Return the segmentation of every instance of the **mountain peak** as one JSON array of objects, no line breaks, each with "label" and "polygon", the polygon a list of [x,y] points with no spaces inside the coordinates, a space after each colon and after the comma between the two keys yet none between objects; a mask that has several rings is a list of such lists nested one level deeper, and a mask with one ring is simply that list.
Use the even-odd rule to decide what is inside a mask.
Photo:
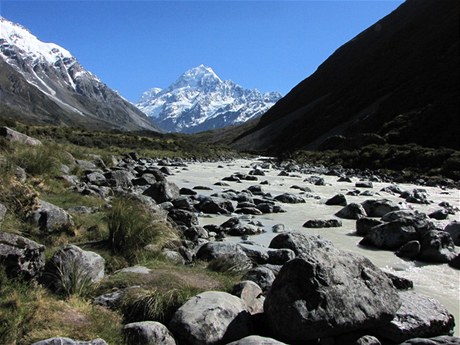
[{"label": "mountain peak", "polygon": [[174,88],[187,87],[199,88],[204,87],[208,87],[216,84],[223,83],[219,76],[215,73],[211,67],[208,67],[202,64],[198,66],[188,70],[182,74],[179,78],[173,85]]}]

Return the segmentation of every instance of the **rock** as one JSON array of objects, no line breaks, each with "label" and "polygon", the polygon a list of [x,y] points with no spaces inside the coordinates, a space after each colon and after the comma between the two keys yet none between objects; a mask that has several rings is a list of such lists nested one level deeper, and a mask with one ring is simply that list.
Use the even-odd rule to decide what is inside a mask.
[{"label": "rock", "polygon": [[263,313],[263,303],[264,299],[262,295],[262,289],[254,282],[249,280],[245,280],[238,283],[233,286],[231,294],[236,296],[242,299],[245,304],[246,304],[251,315],[259,313]]},{"label": "rock", "polygon": [[451,334],[454,326],[454,317],[438,301],[420,294],[410,291],[406,291],[399,294],[402,303],[396,314],[392,320],[373,330],[376,334],[397,343],[400,343],[409,339],[419,337],[427,338],[428,337]]},{"label": "rock", "polygon": [[305,201],[302,197],[292,194],[288,193],[284,193],[284,194],[279,195],[274,198],[276,200],[283,203],[289,203],[293,204],[298,203],[305,203]]},{"label": "rock", "polygon": [[389,186],[383,188],[380,190],[391,194],[400,194],[404,192],[406,192],[398,185],[389,185]]},{"label": "rock", "polygon": [[322,220],[314,219],[316,220],[309,220],[303,224],[303,227],[308,228],[325,228],[336,227],[340,227],[342,226],[342,222],[341,221],[336,219]]},{"label": "rock", "polygon": [[262,215],[263,213],[263,212],[254,206],[255,207],[238,207],[235,211],[235,213],[241,214],[258,215]]},{"label": "rock", "polygon": [[176,184],[169,182],[156,182],[143,192],[142,194],[150,197],[155,200],[158,204],[165,202],[170,201],[179,197],[179,189]]},{"label": "rock", "polygon": [[86,175],[86,181],[91,184],[93,184],[99,186],[107,185],[107,181],[105,176],[102,173],[102,172],[95,171],[87,174]]},{"label": "rock", "polygon": [[272,231],[275,233],[280,233],[288,231],[288,230],[284,224],[276,224],[272,226]]},{"label": "rock", "polygon": [[45,246],[39,244],[26,238],[15,234],[4,232],[0,232],[0,263],[5,266],[6,273],[11,277],[22,277],[26,279],[30,279],[39,276],[45,265]]},{"label": "rock", "polygon": [[360,188],[373,188],[373,183],[370,181],[359,181],[355,183],[355,187]]},{"label": "rock", "polygon": [[268,291],[272,285],[275,278],[275,272],[271,266],[261,265],[251,269],[243,276],[242,280],[248,280],[252,281],[258,285],[264,292]]},{"label": "rock", "polygon": [[315,185],[320,186],[324,186],[325,184],[324,178],[317,176],[310,176],[305,179],[304,182],[308,182]]},{"label": "rock", "polygon": [[352,181],[350,177],[344,176],[340,176],[340,178],[336,181],[339,182],[346,182],[351,183]]},{"label": "rock", "polygon": [[186,262],[180,253],[174,250],[164,249],[161,252],[165,259],[170,262],[175,264],[184,265]]},{"label": "rock", "polygon": [[176,345],[176,342],[166,326],[158,322],[154,321],[144,321],[142,322],[136,322],[127,324],[123,327],[123,331],[127,345]]},{"label": "rock", "polygon": [[99,254],[89,251],[85,251],[74,245],[67,245],[57,251],[47,263],[45,267],[45,272],[43,276],[44,283],[52,289],[61,292],[65,287],[81,285],[98,282],[104,277],[105,260]]},{"label": "rock", "polygon": [[238,262],[242,269],[253,266],[249,258],[241,248],[237,245],[232,243],[224,242],[207,242],[199,248],[196,254],[196,258],[199,260],[208,261],[225,258],[234,258]]},{"label": "rock", "polygon": [[210,238],[208,233],[203,227],[194,225],[187,228],[183,232],[186,239],[195,242],[197,242],[199,238],[204,239]]},{"label": "rock", "polygon": [[356,219],[354,220],[367,216],[367,214],[362,205],[354,203],[350,203],[335,214],[337,217],[347,219]]},{"label": "rock", "polygon": [[413,283],[411,280],[401,277],[398,276],[388,272],[384,272],[387,276],[388,277],[389,277],[396,289],[401,290],[405,290],[412,289],[413,287]]},{"label": "rock", "polygon": [[366,236],[373,227],[378,226],[383,224],[383,222],[375,219],[364,217],[356,220],[356,234],[359,236]]},{"label": "rock", "polygon": [[69,338],[63,337],[53,337],[55,338],[51,338],[33,343],[32,345],[109,345],[104,340],[99,338],[89,341],[84,341],[74,340]]},{"label": "rock", "polygon": [[401,246],[395,253],[398,257],[410,259],[414,259],[420,254],[421,246],[420,242],[416,240],[412,240]]},{"label": "rock", "polygon": [[438,210],[437,210],[428,214],[428,217],[438,220],[443,220],[448,218],[449,212],[445,209],[440,209]]},{"label": "rock", "polygon": [[395,203],[387,199],[381,199],[379,200],[366,200],[361,204],[367,213],[368,217],[383,217],[385,214],[402,209],[402,206]]},{"label": "rock", "polygon": [[362,244],[374,246],[381,249],[396,250],[408,242],[419,239],[419,234],[413,224],[401,221],[391,221],[393,222],[383,224],[372,228],[364,238]]},{"label": "rock", "polygon": [[265,176],[265,172],[261,169],[254,169],[249,172],[249,175],[261,176]]},{"label": "rock", "polygon": [[327,200],[325,204],[328,205],[334,205],[345,206],[347,205],[347,201],[345,196],[342,194],[338,194]]},{"label": "rock", "polygon": [[237,340],[249,335],[251,331],[251,326],[250,315],[243,301],[239,298],[224,292],[210,291],[206,291],[190,299],[176,311],[169,325],[170,329],[180,342],[192,345],[220,344]]},{"label": "rock", "polygon": [[381,220],[385,222],[390,222],[396,220],[408,218],[412,218],[416,215],[415,214],[412,210],[406,209],[400,209],[402,210],[393,211],[388,213],[383,216],[382,216]]},{"label": "rock", "polygon": [[197,192],[191,189],[187,188],[181,188],[179,191],[180,194],[183,195],[197,195]]},{"label": "rock", "polygon": [[197,210],[205,213],[214,214],[228,214],[234,212],[234,207],[231,201],[226,199],[218,198],[204,197],[200,202],[200,203],[195,206]]},{"label": "rock", "polygon": [[124,189],[128,189],[132,187],[133,185],[132,180],[136,178],[135,177],[131,172],[124,170],[114,170],[109,172],[104,175],[106,178],[108,183],[113,187],[118,187]]},{"label": "rock", "polygon": [[261,186],[259,185],[253,185],[251,186],[250,186],[246,189],[249,191],[254,195],[262,195],[262,197],[265,193],[263,191]]},{"label": "rock", "polygon": [[28,145],[33,146],[38,146],[42,145],[41,141],[37,139],[31,137],[4,126],[5,127],[0,127],[0,137],[2,137],[12,142],[17,142]]},{"label": "rock", "polygon": [[456,255],[458,256],[456,256],[448,263],[450,267],[457,269],[460,269],[460,253],[458,254]]},{"label": "rock", "polygon": [[399,345],[460,345],[460,337],[450,336],[437,336],[439,337],[425,338],[414,338],[407,340]]},{"label": "rock", "polygon": [[168,213],[168,217],[176,224],[179,225],[183,225],[187,227],[191,227],[199,224],[198,217],[192,212],[187,210],[175,208],[171,208]]},{"label": "rock", "polygon": [[199,186],[195,186],[194,185],[193,190],[211,190],[213,189],[207,186],[203,186],[197,185]]},{"label": "rock", "polygon": [[181,196],[173,200],[172,201],[172,202],[175,208],[191,211],[194,211],[194,204],[189,197],[185,196]]},{"label": "rock", "polygon": [[172,173],[170,169],[168,167],[164,166],[159,169],[164,175],[168,175],[166,176],[172,175]]},{"label": "rock", "polygon": [[2,222],[6,214],[7,210],[6,206],[4,206],[4,205],[0,203],[0,222]]},{"label": "rock", "polygon": [[315,250],[320,249],[325,249],[333,247],[333,243],[319,236],[303,234],[304,233],[291,232],[286,233],[282,233],[274,237],[270,243],[268,248],[277,248],[275,249],[285,248],[290,249],[294,252],[296,256],[303,255],[307,256],[312,254]]},{"label": "rock", "polygon": [[449,233],[442,231],[432,230],[425,233],[421,236],[420,243],[421,244],[420,253],[417,259],[428,262],[445,263],[449,262],[457,255],[454,243]]},{"label": "rock", "polygon": [[414,189],[411,191],[407,191],[400,194],[400,196],[410,203],[423,204],[429,204],[427,193],[425,189]]},{"label": "rock", "polygon": [[242,243],[237,244],[246,254],[253,262],[260,265],[265,264],[281,265],[295,257],[295,255],[293,251],[289,249],[274,249],[263,247],[259,245]]},{"label": "rock", "polygon": [[72,218],[68,212],[61,208],[45,201],[39,199],[39,207],[32,216],[33,223],[40,227],[40,229],[50,232],[61,231],[67,230],[74,225]]},{"label": "rock", "polygon": [[239,340],[226,344],[229,345],[288,345],[272,338],[264,337],[256,335],[252,335],[243,338]]},{"label": "rock", "polygon": [[136,178],[131,181],[134,186],[148,186],[158,182],[158,181],[153,174],[148,174],[144,173],[141,177],[137,178]]},{"label": "rock", "polygon": [[449,233],[456,246],[460,246],[460,222],[458,221],[453,221],[446,225],[446,227],[444,229],[445,232]]},{"label": "rock", "polygon": [[249,224],[244,224],[238,223],[232,227],[227,231],[228,235],[233,236],[237,236],[254,235],[259,234],[263,232],[263,228]]},{"label": "rock", "polygon": [[377,326],[390,321],[400,305],[399,297],[390,279],[365,257],[333,248],[317,248],[309,255],[303,255],[288,262],[281,269],[266,297],[264,308],[269,325],[276,335],[291,342],[301,342],[324,337],[330,337],[346,333]]}]

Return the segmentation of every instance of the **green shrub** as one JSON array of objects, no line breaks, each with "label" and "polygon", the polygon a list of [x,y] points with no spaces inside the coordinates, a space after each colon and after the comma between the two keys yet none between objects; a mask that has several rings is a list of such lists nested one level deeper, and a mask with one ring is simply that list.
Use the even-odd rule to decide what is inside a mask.
[{"label": "green shrub", "polygon": [[107,220],[108,218],[109,242],[113,253],[117,255],[123,255],[130,263],[137,262],[142,251],[147,244],[156,243],[160,243],[166,239],[177,236],[175,230],[167,223],[159,218],[159,216],[149,210],[140,202],[134,199],[128,198],[116,198],[112,204],[112,208],[108,213]]}]

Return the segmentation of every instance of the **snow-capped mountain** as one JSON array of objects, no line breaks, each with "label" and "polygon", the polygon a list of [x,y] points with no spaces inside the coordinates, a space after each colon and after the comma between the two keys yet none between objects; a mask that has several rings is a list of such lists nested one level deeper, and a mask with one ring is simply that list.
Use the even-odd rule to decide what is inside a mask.
[{"label": "snow-capped mountain", "polygon": [[25,28],[0,17],[0,95],[2,106],[0,116],[7,116],[16,119],[21,119],[36,123],[45,123],[58,125],[81,126],[89,128],[131,130],[158,130],[148,117],[106,85],[93,74],[82,67],[74,56],[67,50],[55,44],[42,42]]},{"label": "snow-capped mountain", "polygon": [[154,88],[144,92],[136,106],[145,113],[153,118],[158,125],[165,131],[176,132],[194,133],[205,130],[223,127],[228,125],[239,124],[263,114],[282,97],[278,92],[260,93],[257,89],[247,90],[230,80],[222,81],[210,67],[201,65],[187,71],[174,83],[164,90]]}]

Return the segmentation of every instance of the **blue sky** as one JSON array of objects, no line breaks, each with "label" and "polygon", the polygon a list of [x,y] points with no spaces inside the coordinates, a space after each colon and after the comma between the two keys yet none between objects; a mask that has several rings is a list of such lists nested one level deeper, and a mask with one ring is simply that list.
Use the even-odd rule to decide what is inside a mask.
[{"label": "blue sky", "polygon": [[94,1],[44,1],[0,0],[0,14],[11,21],[19,23],[27,28],[42,41],[56,43],[69,50],[85,68],[97,75],[101,80],[131,101],[136,101],[144,91],[152,87],[166,87],[177,79],[184,71],[201,64],[212,67],[222,79],[230,79],[247,88],[256,88],[262,91],[278,91],[284,94],[315,71],[318,66],[339,47],[368,27],[397,8],[403,2],[394,0],[288,1]]}]

